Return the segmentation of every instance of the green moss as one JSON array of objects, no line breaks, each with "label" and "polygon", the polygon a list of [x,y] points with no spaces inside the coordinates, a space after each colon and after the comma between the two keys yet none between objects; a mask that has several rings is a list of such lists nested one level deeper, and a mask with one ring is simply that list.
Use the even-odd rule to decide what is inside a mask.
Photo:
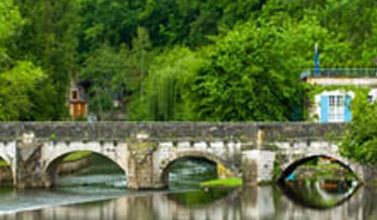
[{"label": "green moss", "polygon": [[[275,160],[273,164],[273,180],[278,180],[282,174],[282,172],[283,172],[277,159],[275,157]],[[278,154],[277,156],[279,156]]]},{"label": "green moss", "polygon": [[220,179],[212,180],[201,183],[201,187],[210,187],[208,188],[215,187],[223,187],[230,188],[242,186],[242,179],[240,178],[229,178],[227,179]]},{"label": "green moss", "polygon": [[80,151],[78,152],[72,153],[65,157],[63,161],[66,162],[70,161],[74,161],[82,159],[86,157],[88,157],[92,155],[92,152],[88,151]]},{"label": "green moss", "polygon": [[51,141],[55,141],[57,138],[56,133],[55,135],[54,133],[50,135],[50,139]]},{"label": "green moss", "polygon": [[137,163],[141,164],[146,158],[147,156],[156,150],[158,145],[156,142],[150,141],[143,141],[130,139],[126,142],[129,143],[130,149],[133,155],[134,159],[136,159]]},{"label": "green moss", "polygon": [[10,165],[4,160],[0,159],[0,167],[6,167]]}]

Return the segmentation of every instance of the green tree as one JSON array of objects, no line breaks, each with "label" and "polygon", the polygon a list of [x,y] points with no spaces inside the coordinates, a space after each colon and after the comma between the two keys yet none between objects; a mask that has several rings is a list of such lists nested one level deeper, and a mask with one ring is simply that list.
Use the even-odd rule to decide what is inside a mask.
[{"label": "green tree", "polygon": [[19,0],[17,2],[22,16],[26,21],[22,29],[21,34],[14,38],[11,56],[16,60],[28,60],[41,67],[48,76],[53,87],[56,92],[49,94],[43,94],[49,97],[49,103],[44,103],[53,107],[49,118],[55,120],[61,119],[65,117],[67,113],[65,105],[67,101],[67,96],[69,85],[69,76],[75,72],[75,60],[77,41],[76,36],[79,18],[78,17],[78,5],[79,1],[69,0],[53,1],[55,0]]},{"label": "green tree", "polygon": [[7,42],[9,38],[14,36],[19,31],[23,21],[17,7],[14,5],[13,0],[5,0],[0,2],[0,71],[1,71],[8,67],[10,59],[7,49]]},{"label": "green tree", "polygon": [[23,21],[17,7],[14,4],[12,0],[5,0],[0,3],[0,120],[21,120],[36,119],[35,113],[43,110],[41,106],[46,103],[34,100],[38,93],[45,90],[45,88],[49,88],[47,84],[43,83],[47,78],[41,69],[37,67],[30,62],[24,61],[17,61],[9,54],[9,43],[10,39],[18,35],[22,27]]},{"label": "green tree", "polygon": [[344,156],[360,162],[364,164],[377,164],[377,151],[376,147],[377,143],[377,121],[376,117],[377,111],[377,102],[370,103],[367,97],[367,92],[357,94],[356,99],[353,100],[351,105],[352,109],[352,122],[348,124],[346,132],[342,139],[340,143],[340,153]]},{"label": "green tree", "polygon": [[38,90],[37,86],[39,82],[43,81],[45,76],[41,69],[34,67],[32,63],[28,62],[21,62],[16,64],[13,68],[5,72],[0,73],[0,120],[20,120],[25,119],[25,116],[30,114],[29,112],[33,107],[33,103],[30,97],[30,93]]},{"label": "green tree", "polygon": [[80,73],[80,79],[83,81],[90,82],[91,86],[88,92],[91,94],[89,102],[89,109],[94,112],[100,115],[105,111],[113,110],[113,101],[119,93],[124,94],[123,90],[128,91],[132,90],[136,86],[126,79],[132,78],[127,75],[130,73],[131,65],[128,63],[130,52],[127,47],[123,46],[118,51],[106,44],[104,44],[87,58]]},{"label": "green tree", "polygon": [[315,20],[305,19],[301,22],[295,22],[288,18],[282,24],[280,16],[246,23],[229,32],[223,37],[217,38],[215,45],[208,48],[208,55],[209,62],[200,70],[192,88],[195,95],[191,104],[197,120],[226,121],[274,121],[291,120],[294,109],[302,106],[302,86],[300,82],[299,73],[310,65],[314,42],[318,39],[326,38],[326,30],[321,28]]},{"label": "green tree", "polygon": [[[195,78],[197,71],[203,65],[204,60],[197,54],[184,47],[176,47],[161,54],[155,58],[153,63],[150,68],[149,75],[146,87],[146,94],[144,99],[130,109],[130,117],[133,119],[159,121],[167,121],[190,120],[192,116],[190,105],[190,87]],[[141,106],[149,110],[146,112],[139,112]]]}]

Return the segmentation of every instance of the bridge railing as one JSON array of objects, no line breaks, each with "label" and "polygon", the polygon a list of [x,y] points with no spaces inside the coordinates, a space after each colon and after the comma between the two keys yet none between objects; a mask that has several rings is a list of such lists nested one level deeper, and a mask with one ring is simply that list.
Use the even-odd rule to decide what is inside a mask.
[{"label": "bridge railing", "polygon": [[352,78],[367,78],[376,77],[377,79],[377,68],[321,68],[320,70],[319,68],[319,73],[317,74],[315,69],[309,69],[301,74],[301,79],[309,77],[336,77],[343,78],[341,77]]}]

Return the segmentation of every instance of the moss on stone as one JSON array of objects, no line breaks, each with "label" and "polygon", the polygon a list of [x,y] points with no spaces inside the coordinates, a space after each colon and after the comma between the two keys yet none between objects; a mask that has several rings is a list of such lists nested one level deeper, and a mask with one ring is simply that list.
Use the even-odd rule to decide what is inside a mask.
[{"label": "moss on stone", "polygon": [[92,152],[88,151],[77,151],[79,152],[75,152],[70,154],[63,159],[64,162],[73,161],[79,160],[92,155]]},{"label": "moss on stone", "polygon": [[158,145],[156,142],[150,141],[132,140],[128,140],[127,143],[128,143],[132,154],[134,158],[139,164],[143,162],[146,158],[148,154],[149,155],[157,149]]},{"label": "moss on stone", "polygon": [[0,159],[0,167],[6,167],[10,165],[4,160]]}]

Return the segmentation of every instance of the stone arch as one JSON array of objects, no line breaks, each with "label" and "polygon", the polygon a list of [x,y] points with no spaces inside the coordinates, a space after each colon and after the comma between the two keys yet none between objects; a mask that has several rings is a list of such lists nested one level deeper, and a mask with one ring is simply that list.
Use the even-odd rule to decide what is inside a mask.
[{"label": "stone arch", "polygon": [[49,158],[45,162],[43,168],[43,173],[45,176],[45,185],[50,186],[54,183],[57,173],[57,168],[58,166],[63,160],[66,156],[72,153],[82,151],[89,151],[93,153],[95,153],[104,157],[118,166],[119,166],[126,176],[128,171],[126,167],[120,163],[118,162],[116,158],[109,155],[105,154],[101,151],[94,149],[90,149],[85,148],[81,149],[67,149]]},{"label": "stone arch", "polygon": [[16,141],[13,141],[9,142],[1,142],[0,145],[1,150],[0,151],[0,156],[10,167],[12,177],[13,185],[16,185],[17,179],[17,173],[16,154],[16,147],[17,143]]},{"label": "stone arch", "polygon": [[[7,164],[9,167],[11,173],[12,179],[13,180],[11,180],[13,184],[14,184],[16,180],[15,181],[16,175],[15,177],[16,172],[14,164],[11,162],[13,162],[12,159],[3,152],[0,152],[0,159],[4,160]],[[8,172],[7,170],[6,172]]]},{"label": "stone arch", "polygon": [[359,165],[352,162],[345,158],[344,158],[337,154],[311,154],[303,156],[302,157],[289,160],[286,162],[281,164],[280,168],[281,168],[282,172],[279,178],[279,180],[283,179],[284,178],[294,171],[297,167],[305,163],[306,162],[315,158],[321,157],[335,160],[338,163],[343,167],[350,171],[351,172],[353,172],[358,179],[363,179],[363,174],[362,167]]},{"label": "stone arch", "polygon": [[168,158],[160,163],[161,176],[160,177],[162,182],[164,186],[168,186],[168,172],[171,165],[175,162],[181,159],[188,158],[200,158],[205,159],[217,165],[221,165],[231,172],[236,175],[239,173],[239,170],[234,166],[228,162],[213,154],[208,152],[201,151],[197,151],[193,150],[195,151],[189,151],[179,152]]},{"label": "stone arch", "polygon": [[9,166],[13,168],[11,159],[3,152],[0,152],[0,159],[4,160]]}]

